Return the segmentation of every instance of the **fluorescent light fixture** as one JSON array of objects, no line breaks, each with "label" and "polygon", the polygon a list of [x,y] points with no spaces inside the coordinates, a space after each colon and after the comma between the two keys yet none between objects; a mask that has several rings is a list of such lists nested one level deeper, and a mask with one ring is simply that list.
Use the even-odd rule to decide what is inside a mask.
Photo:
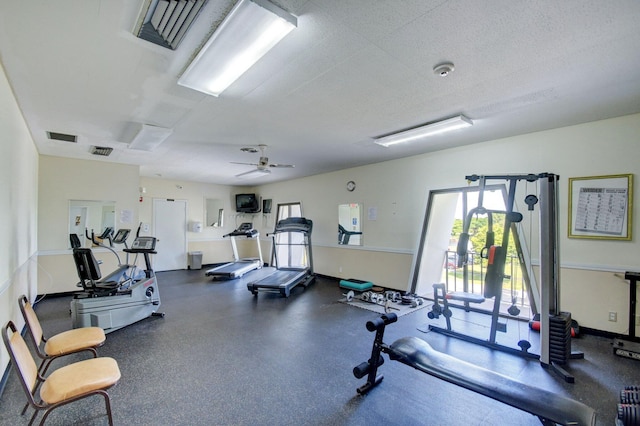
[{"label": "fluorescent light fixture", "polygon": [[139,128],[135,136],[129,145],[129,149],[133,149],[147,151],[152,151],[160,145],[164,140],[170,136],[173,130],[168,128],[145,124],[139,124]]},{"label": "fluorescent light fixture", "polygon": [[374,142],[385,147],[401,143],[405,143],[415,141],[430,136],[472,126],[474,121],[462,115],[460,115],[455,117],[397,133],[378,138],[374,138]]},{"label": "fluorescent light fixture", "polygon": [[242,179],[252,179],[267,175],[268,175],[272,172],[268,169],[253,169],[253,170],[236,175],[237,178]]},{"label": "fluorescent light fixture", "polygon": [[218,96],[290,32],[297,26],[297,18],[265,0],[240,0],[223,21],[178,80],[178,84],[214,96]]}]

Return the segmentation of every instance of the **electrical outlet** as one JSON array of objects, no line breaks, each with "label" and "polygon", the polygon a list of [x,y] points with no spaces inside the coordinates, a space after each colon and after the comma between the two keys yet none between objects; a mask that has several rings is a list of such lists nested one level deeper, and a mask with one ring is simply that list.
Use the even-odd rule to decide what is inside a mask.
[{"label": "electrical outlet", "polygon": [[342,266],[339,267],[339,272],[342,273]]},{"label": "electrical outlet", "polygon": [[613,322],[617,322],[617,312],[609,312],[609,321]]}]

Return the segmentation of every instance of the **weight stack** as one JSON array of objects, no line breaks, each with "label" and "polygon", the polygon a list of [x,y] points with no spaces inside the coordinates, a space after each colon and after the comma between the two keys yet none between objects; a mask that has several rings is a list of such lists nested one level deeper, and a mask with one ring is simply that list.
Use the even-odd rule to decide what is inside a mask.
[{"label": "weight stack", "polygon": [[549,349],[550,361],[563,365],[569,361],[571,354],[571,314],[568,312],[561,312],[557,315],[550,315],[549,330]]},{"label": "weight stack", "polygon": [[636,426],[640,425],[640,387],[636,386],[628,386],[623,390],[621,391],[620,402],[617,406],[617,414],[616,425],[629,426]]},{"label": "weight stack", "polygon": [[640,404],[640,386],[627,386],[620,392],[620,402],[624,404],[636,404],[636,405]]}]

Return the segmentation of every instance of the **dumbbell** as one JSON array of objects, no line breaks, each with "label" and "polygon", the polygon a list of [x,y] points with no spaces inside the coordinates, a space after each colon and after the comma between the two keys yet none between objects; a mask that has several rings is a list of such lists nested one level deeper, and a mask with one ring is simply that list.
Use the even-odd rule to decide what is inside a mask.
[{"label": "dumbbell", "polygon": [[342,295],[346,297],[346,301],[349,302],[353,301],[353,300],[355,297],[355,293],[352,289],[345,294]]},{"label": "dumbbell", "polygon": [[412,307],[410,308],[415,308],[423,304],[424,302],[425,301],[421,298],[419,297],[415,297],[411,299],[408,304]]}]

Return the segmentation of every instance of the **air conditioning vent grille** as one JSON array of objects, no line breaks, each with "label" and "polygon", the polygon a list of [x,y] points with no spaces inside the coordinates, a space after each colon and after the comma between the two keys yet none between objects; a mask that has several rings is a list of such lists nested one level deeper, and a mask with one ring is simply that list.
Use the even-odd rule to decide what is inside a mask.
[{"label": "air conditioning vent grille", "polygon": [[104,156],[108,156],[112,153],[113,149],[113,148],[109,147],[93,146],[92,145],[90,151],[92,155]]},{"label": "air conditioning vent grille", "polygon": [[75,135],[60,133],[47,131],[47,137],[52,140],[62,141],[74,143],[77,143],[77,136]]},{"label": "air conditioning vent grille", "polygon": [[137,37],[169,49],[175,50],[207,0],[160,0],[149,2],[149,6],[147,10],[143,10],[140,17],[134,33]]}]

